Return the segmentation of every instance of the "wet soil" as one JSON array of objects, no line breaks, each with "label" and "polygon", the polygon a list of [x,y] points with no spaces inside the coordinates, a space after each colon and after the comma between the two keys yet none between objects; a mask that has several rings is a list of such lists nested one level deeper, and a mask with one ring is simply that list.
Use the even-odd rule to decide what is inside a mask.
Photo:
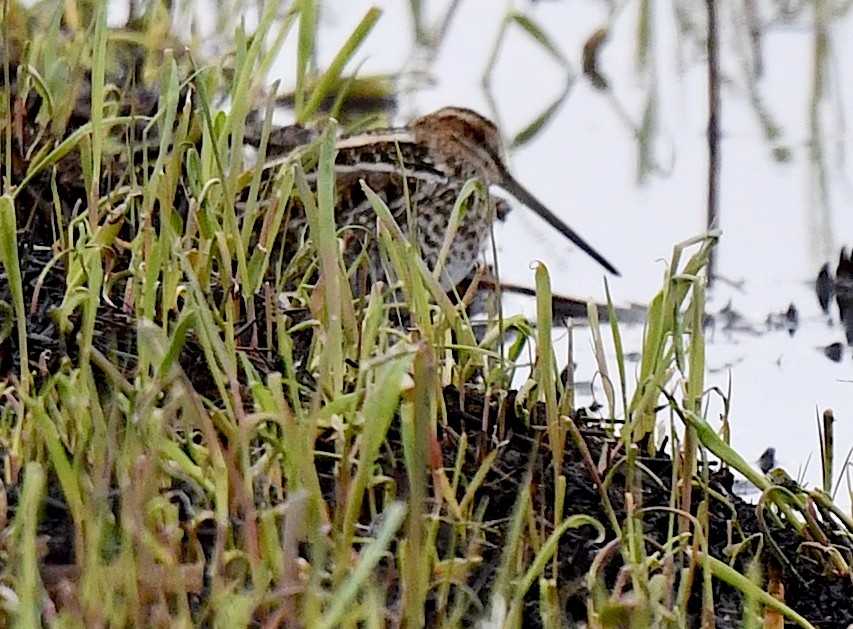
[{"label": "wet soil", "polygon": [[[478,387],[470,386],[461,391],[449,386],[443,393],[449,421],[440,427],[439,442],[446,470],[455,466],[463,432],[469,443],[463,457],[462,476],[472,478],[488,452],[499,452],[480,493],[488,498],[482,517],[485,535],[480,562],[466,579],[472,599],[464,624],[469,627],[488,607],[491,588],[506,549],[505,540],[509,522],[524,483],[529,483],[536,517],[545,530],[553,519],[554,474],[541,411],[528,418],[516,412],[515,392],[495,392],[487,399]],[[694,514],[704,500],[709,519],[709,553],[745,573],[761,547],[758,558],[766,574],[775,573],[784,587],[784,601],[818,628],[843,628],[853,621],[853,586],[849,576],[832,573],[825,555],[807,547],[793,528],[773,524],[773,519],[731,493],[731,476],[725,471],[712,472],[708,492],[695,491]],[[558,582],[566,620],[572,627],[586,618],[588,596],[587,575],[598,557],[601,585],[610,593],[626,576],[615,533],[609,526],[599,483],[614,466],[623,464],[624,450],[601,422],[578,412],[574,418],[592,461],[600,462],[601,469],[592,470],[578,445],[569,440],[562,471],[567,479],[564,519],[579,513],[596,519],[608,529],[604,540],[591,525],[570,529],[560,540],[558,556]],[[639,458],[647,471],[638,491],[630,492],[636,510],[645,509],[641,517],[647,552],[653,553],[666,543],[673,524],[667,511],[671,495],[672,461],[663,453]],[[74,530],[57,483],[53,482],[43,512],[39,532],[47,542],[42,571],[49,588],[75,572]],[[742,627],[743,596],[734,588],[714,578],[713,583],[715,623],[716,627]],[[403,451],[395,425],[388,434],[387,449],[382,458],[382,472],[397,481],[401,495],[407,494]],[[623,528],[627,517],[625,477],[617,472],[606,493]],[[336,500],[336,470],[330,458],[316,457],[326,501],[332,509]],[[538,590],[536,584],[528,595],[523,627],[541,627]],[[700,627],[701,577],[694,575],[690,603],[693,626]],[[216,536],[212,528],[194,530],[192,537],[202,543],[209,561]],[[823,526],[830,545],[850,550],[850,543],[843,531]],[[398,575],[394,567],[385,566],[383,577],[390,593],[395,591]],[[680,561],[686,561],[684,555],[675,555],[673,588],[679,587]],[[451,552],[447,546],[452,535],[449,530],[439,537],[439,554]],[[187,500],[205,501],[180,484],[174,488]],[[15,513],[18,492],[14,486],[9,491],[9,517]],[[441,615],[434,597],[428,601],[427,619]],[[334,449],[334,445],[321,436],[317,444],[318,451]],[[200,603],[206,596],[204,585],[195,595]],[[733,559],[733,547],[745,544]],[[631,613],[627,598],[622,613]],[[197,509],[208,508],[203,502],[192,506]]]}]

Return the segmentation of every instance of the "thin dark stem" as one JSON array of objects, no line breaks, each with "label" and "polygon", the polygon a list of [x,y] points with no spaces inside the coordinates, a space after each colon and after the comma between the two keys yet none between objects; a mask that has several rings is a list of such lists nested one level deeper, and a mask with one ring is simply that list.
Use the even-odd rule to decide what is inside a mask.
[{"label": "thin dark stem", "polygon": [[[709,230],[716,227],[718,223],[719,203],[720,141],[720,131],[719,127],[721,103],[720,90],[717,13],[716,0],[706,0],[708,19],[707,53],[708,57],[708,86],[709,110],[707,135],[709,160],[708,168],[707,226]],[[708,273],[708,285],[712,283],[716,273],[716,249],[712,249],[709,256]]]}]

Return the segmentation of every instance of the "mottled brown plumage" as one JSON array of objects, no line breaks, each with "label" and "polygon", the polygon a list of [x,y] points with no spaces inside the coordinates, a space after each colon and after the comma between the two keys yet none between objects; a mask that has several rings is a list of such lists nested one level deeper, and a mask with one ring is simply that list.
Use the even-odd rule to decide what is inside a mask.
[{"label": "mottled brown plumage", "polygon": [[[353,225],[365,228],[355,233],[375,233],[376,216],[360,185],[361,179],[386,202],[404,233],[410,236],[410,226],[415,229],[422,256],[432,270],[436,267],[454,205],[467,181],[476,178],[486,186],[498,186],[529,207],[613,274],[616,269],[509,175],[501,159],[502,141],[495,125],[473,111],[459,108],[445,108],[414,120],[406,127],[373,131],[339,139],[336,158],[337,220],[339,227]],[[493,198],[480,199],[474,194],[452,242],[442,270],[442,283],[449,288],[466,278],[474,268],[495,216]],[[381,279],[381,265],[377,249],[374,243],[369,245],[373,279]],[[363,238],[355,238],[359,251]]]}]

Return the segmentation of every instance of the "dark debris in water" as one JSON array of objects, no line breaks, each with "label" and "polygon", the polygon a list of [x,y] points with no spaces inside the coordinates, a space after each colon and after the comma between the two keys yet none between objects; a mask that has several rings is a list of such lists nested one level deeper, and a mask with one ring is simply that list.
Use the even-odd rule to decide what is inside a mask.
[{"label": "dark debris in water", "polygon": [[828,263],[825,263],[819,272],[815,284],[815,290],[821,308],[825,314],[829,314],[830,308],[830,301],[834,293],[834,279],[830,272]]},{"label": "dark debris in water", "polygon": [[[818,274],[814,285],[816,297],[822,310],[827,315],[831,314],[832,299],[834,296],[839,320],[844,331],[846,345],[853,346],[853,249],[849,254],[846,248],[842,248],[839,255],[839,260],[834,272],[828,263],[823,265]],[[840,362],[843,357],[843,349],[840,343],[832,343],[821,349],[828,358],[835,362]]]},{"label": "dark debris in water", "polygon": [[844,345],[839,342],[834,342],[822,348],[824,355],[833,362],[840,363],[843,359]]},{"label": "dark debris in water", "polygon": [[[833,303],[838,319],[844,332],[844,343],[836,342],[817,348],[831,361],[840,362],[844,359],[844,346],[853,346],[853,249],[848,253],[847,248],[842,248],[834,271],[827,262],[820,269],[814,282],[815,295],[822,310],[826,315],[833,315]],[[801,323],[799,310],[793,302],[785,311],[768,313],[763,329],[755,324],[736,309],[731,301],[717,312],[706,315],[706,329],[713,333],[719,330],[726,333],[757,336],[769,331],[786,330],[790,336],[794,336],[799,329]]]},{"label": "dark debris in water", "polygon": [[776,449],[773,447],[768,447],[761,455],[758,461],[759,468],[765,475],[772,469],[776,467]]},{"label": "dark debris in water", "polygon": [[730,300],[719,312],[706,314],[705,329],[713,333],[719,330],[726,334],[743,334],[751,336],[759,336],[767,332],[779,330],[786,330],[790,336],[794,336],[800,327],[799,311],[792,302],[785,311],[768,313],[763,327],[755,323],[736,309]]}]

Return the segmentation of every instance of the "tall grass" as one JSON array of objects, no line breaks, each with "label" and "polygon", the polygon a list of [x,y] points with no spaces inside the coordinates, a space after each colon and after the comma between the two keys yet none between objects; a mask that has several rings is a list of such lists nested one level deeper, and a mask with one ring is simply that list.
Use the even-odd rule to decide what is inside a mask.
[{"label": "tall grass", "polygon": [[[536,270],[538,325],[517,317],[490,321],[479,341],[463,306],[451,299],[376,193],[364,190],[377,215],[379,245],[398,285],[353,294],[353,282],[365,260],[344,258],[335,217],[335,120],[326,123],[317,142],[269,165],[264,156],[272,125],[272,98],[265,103],[258,164],[246,165],[243,149],[247,119],[264,91],[265,72],[287,37],[297,37],[296,118],[311,121],[380,14],[369,10],[327,70],[313,68],[318,9],[312,0],[266,4],[254,33],[238,32],[224,66],[168,51],[158,57],[157,104],[150,115],[122,112],[121,92],[111,60],[120,39],[105,26],[105,3],[64,7],[89,19],[78,27],[37,5],[31,12],[32,38],[19,61],[15,99],[37,95],[57,135],[35,136],[29,161],[0,198],[0,261],[6,286],[0,341],[15,337],[21,368],[0,384],[4,501],[14,489],[18,502],[3,526],[0,608],[5,624],[20,626],[387,626],[461,626],[479,616],[488,627],[524,625],[534,593],[542,626],[564,627],[560,545],[569,531],[590,526],[596,559],[580,581],[587,590],[589,626],[685,626],[695,571],[702,569],[704,615],[712,614],[711,577],[722,579],[808,627],[760,586],[758,576],[741,574],[709,554],[705,519],[693,509],[692,486],[710,500],[700,463],[708,450],[766,491],[768,518],[780,512],[800,530],[819,531],[800,496],[784,492],[751,470],[704,419],[704,269],[718,233],[707,234],[676,248],[661,291],[650,303],[638,383],[628,381],[614,308],[609,305],[619,381],[608,381],[611,416],[623,410],[618,462],[600,468],[559,379],[552,343],[550,278],[544,265]],[[655,475],[642,461],[662,405],[686,424],[667,513],[676,522],[664,547],[651,551],[644,534],[643,484]],[[498,522],[485,520],[509,431],[502,422],[523,347],[536,340],[536,362],[512,410],[531,426],[544,413],[543,429],[508,480],[518,483],[513,508]],[[48,295],[38,291],[55,280],[63,286],[51,318],[67,352],[48,368],[48,356],[33,357],[30,321]],[[54,235],[49,260],[30,284],[32,256],[22,200],[39,186],[51,207],[39,226]],[[568,513],[570,450],[589,476],[603,504],[603,517]],[[68,86],[68,94],[91,91],[91,118],[76,127],[50,66],[61,59],[81,83]],[[451,427],[448,394],[462,398],[472,389],[486,400],[479,433]],[[47,562],[37,534],[46,505],[61,504],[61,548]],[[307,213],[307,236],[293,256],[285,256],[288,214],[297,197]],[[69,208],[57,181],[69,163],[80,164],[84,195]],[[6,170],[12,167],[12,107],[4,108]],[[473,590],[488,556],[496,557],[486,594]],[[616,556],[625,566],[615,583],[602,576]],[[623,474],[624,519],[610,497]],[[608,374],[606,352],[596,328],[594,336],[602,374]],[[513,21],[541,41],[542,29],[516,16]],[[410,328],[400,326],[402,296]],[[484,193],[472,183],[465,194]],[[80,79],[91,68],[90,86]]]}]

